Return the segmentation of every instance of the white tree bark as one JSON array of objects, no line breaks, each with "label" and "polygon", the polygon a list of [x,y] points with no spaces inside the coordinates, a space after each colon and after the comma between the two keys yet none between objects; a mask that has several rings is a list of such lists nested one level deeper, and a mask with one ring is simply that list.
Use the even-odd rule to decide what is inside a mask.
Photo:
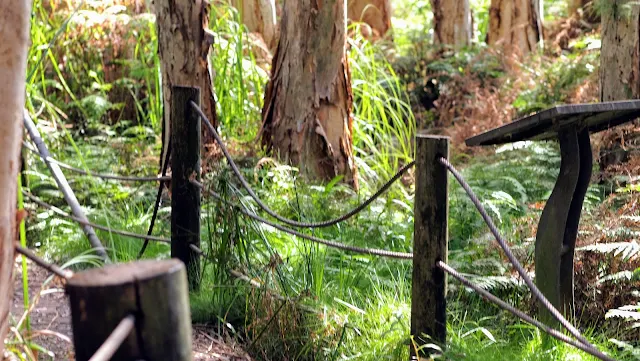
[{"label": "white tree bark", "polygon": [[[12,274],[14,255],[14,242],[16,238],[16,225],[17,177],[20,167],[20,146],[22,139],[23,110],[25,99],[26,64],[29,41],[29,32],[31,4],[31,0],[1,0],[0,5],[0,147],[0,328],[0,341],[4,340],[7,331],[8,319],[13,290]],[[1,345],[0,346],[0,356],[4,353]]]},{"label": "white tree bark", "polygon": [[253,33],[257,33],[261,34],[266,45],[271,49],[275,48],[278,38],[278,29],[276,17],[276,9],[275,0],[233,0],[232,5],[241,12],[242,21],[249,31]]}]

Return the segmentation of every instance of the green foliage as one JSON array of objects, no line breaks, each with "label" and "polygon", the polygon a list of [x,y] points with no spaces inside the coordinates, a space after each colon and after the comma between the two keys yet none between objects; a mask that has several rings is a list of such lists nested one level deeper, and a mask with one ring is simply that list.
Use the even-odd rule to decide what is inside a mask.
[{"label": "green foliage", "polygon": [[524,90],[516,99],[513,105],[521,116],[538,111],[558,104],[565,103],[566,99],[570,96],[575,87],[597,72],[599,65],[599,51],[587,51],[566,55],[562,55],[553,62],[545,62],[541,69],[538,67],[526,69],[535,75],[536,84],[533,88]]},{"label": "green foliage", "polygon": [[267,70],[259,66],[253,52],[255,50],[267,53],[265,49],[260,50],[260,44],[250,36],[245,26],[239,22],[239,13],[228,4],[219,4],[212,8],[210,27],[215,37],[211,58],[212,66],[215,71],[214,85],[216,93],[218,114],[221,127],[232,136],[244,141],[249,141],[255,138],[261,123],[261,117],[264,89],[269,77]]},{"label": "green foliage", "polygon": [[412,141],[416,130],[415,121],[408,98],[402,87],[396,74],[380,49],[362,38],[357,38],[349,41],[350,49],[349,58],[352,75],[352,89],[354,100],[353,119],[353,145],[357,163],[360,173],[360,179],[374,187],[381,184],[392,176],[404,164],[408,163],[413,157]]}]

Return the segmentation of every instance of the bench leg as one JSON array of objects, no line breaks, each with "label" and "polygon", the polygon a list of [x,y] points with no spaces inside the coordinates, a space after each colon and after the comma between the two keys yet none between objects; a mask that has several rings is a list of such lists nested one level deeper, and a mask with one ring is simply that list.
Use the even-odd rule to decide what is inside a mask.
[{"label": "bench leg", "polygon": [[[552,304],[561,311],[566,311],[562,305],[564,298],[561,291],[561,284],[560,280],[567,277],[561,274],[562,257],[563,249],[571,212],[571,207],[578,182],[580,171],[580,148],[578,138],[578,132],[575,126],[558,133],[558,139],[560,144],[561,158],[560,172],[552,193],[547,202],[541,216],[536,237],[535,254],[535,270],[537,286]],[[539,304],[540,318],[546,324],[556,326],[557,322],[543,306]]]},{"label": "bench leg", "polygon": [[563,240],[563,250],[560,261],[560,280],[561,310],[565,316],[574,318],[574,254],[579,223],[583,204],[590,181],[593,164],[593,159],[588,129],[583,129],[577,133],[579,147],[580,165],[577,183],[571,203]]}]

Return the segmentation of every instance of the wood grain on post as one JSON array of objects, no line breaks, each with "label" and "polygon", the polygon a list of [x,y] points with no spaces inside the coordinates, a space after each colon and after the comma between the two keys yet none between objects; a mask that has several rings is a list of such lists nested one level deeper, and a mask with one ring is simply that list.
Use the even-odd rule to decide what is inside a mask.
[{"label": "wood grain on post", "polygon": [[192,184],[189,180],[200,180],[201,166],[201,119],[191,105],[191,101],[200,104],[200,90],[196,88],[174,86],[172,90],[171,123],[171,145],[172,149],[171,160],[172,177],[171,184],[171,204],[172,208],[171,217],[171,256],[182,261],[186,266],[190,289],[195,290],[199,289],[200,275],[200,255],[192,249],[191,244],[200,247],[200,217],[201,189]]},{"label": "wood grain on post", "polygon": [[446,338],[446,274],[435,265],[437,261],[447,262],[448,233],[448,178],[447,169],[436,160],[440,157],[449,158],[449,137],[418,134],[416,138],[416,177],[414,215],[414,235],[411,322],[412,343],[410,352],[412,361],[434,354],[438,351],[421,346],[434,342],[444,349]]},{"label": "wood grain on post", "polygon": [[129,315],[134,315],[136,322],[135,328],[118,349],[111,360],[118,361],[126,361],[142,359],[148,361],[192,361],[191,324],[186,273],[184,265],[178,259],[160,261],[141,261],[127,264],[111,265],[77,273],[67,281],[66,289],[71,307],[75,352],[77,361],[89,360],[123,319]]}]

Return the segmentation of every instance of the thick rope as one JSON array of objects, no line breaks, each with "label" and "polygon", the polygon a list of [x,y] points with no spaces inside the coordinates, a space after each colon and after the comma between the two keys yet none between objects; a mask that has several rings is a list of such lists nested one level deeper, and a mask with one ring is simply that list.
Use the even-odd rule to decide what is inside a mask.
[{"label": "thick rope", "polygon": [[[162,180],[159,184],[153,211],[148,230],[147,235],[151,237],[153,230],[159,209],[162,194],[165,184]],[[167,155],[161,171],[163,178],[166,174],[169,162],[169,158],[171,153],[171,142],[167,146]],[[149,244],[149,239],[146,239],[137,256],[137,259],[141,259]]]},{"label": "thick rope", "polygon": [[[64,169],[87,176],[99,178],[107,180],[117,180],[121,181],[142,182],[162,182],[169,181],[172,177],[164,175],[160,177],[154,176],[146,176],[142,177],[128,176],[115,175],[96,173],[90,172],[80,169],[59,161],[51,157],[46,157],[44,160],[55,164]],[[29,144],[23,141],[23,147],[26,149],[39,155],[38,151]]]},{"label": "thick rope", "polygon": [[519,310],[477,285],[473,283],[447,264],[438,260],[437,265],[438,267],[458,280],[466,286],[472,289],[486,299],[526,322],[536,327],[557,339],[573,346],[593,356],[606,361],[614,361],[616,360],[606,355],[590,344],[588,345],[583,343],[577,342],[556,330],[542,323]]},{"label": "thick rope", "polygon": [[112,357],[135,328],[136,319],[132,313],[123,318],[120,322],[104,342],[89,360],[90,361],[109,361]]},{"label": "thick rope", "polygon": [[261,223],[266,224],[274,228],[279,230],[301,238],[333,248],[355,253],[371,255],[397,259],[413,259],[413,253],[406,253],[383,250],[346,245],[338,242],[307,235],[284,226],[270,221],[244,209],[244,208],[225,199],[215,192],[204,189],[202,184],[192,179],[191,183],[201,188],[209,195],[220,201],[237,209],[244,215]]},{"label": "thick rope", "polygon": [[267,206],[255,193],[242,175],[238,167],[233,160],[222,139],[209,120],[196,103],[191,102],[191,105],[200,116],[212,135],[220,146],[223,153],[234,173],[238,178],[242,186],[247,192],[264,211],[274,218],[284,223],[294,227],[303,228],[319,228],[332,226],[348,219],[357,214],[365,208],[385,192],[392,185],[409,169],[415,165],[415,161],[412,161],[401,168],[397,173],[369,198],[355,208],[343,215],[334,219],[320,222],[301,222],[286,218],[278,214]]},{"label": "thick rope", "polygon": [[550,313],[578,340],[586,346],[593,347],[575,327],[565,319],[562,315],[541,292],[529,277],[521,264],[512,252],[506,241],[500,234],[492,219],[488,214],[478,198],[469,185],[451,163],[446,159],[441,157],[437,160],[450,171],[466,192],[488,226],[490,230],[505,253],[507,257],[533,294]]},{"label": "thick rope", "polygon": [[33,202],[42,207],[53,211],[60,216],[64,218],[70,219],[81,225],[86,225],[115,234],[133,238],[142,239],[165,243],[171,243],[171,239],[160,237],[140,234],[119,230],[112,229],[108,227],[86,221],[71,215],[54,206],[43,201],[37,197],[27,192],[23,191],[23,194]]},{"label": "thick rope", "polygon": [[73,271],[65,270],[54,264],[50,263],[46,261],[34,254],[30,249],[24,248],[19,245],[15,245],[16,251],[29,259],[39,266],[56,275],[64,279],[68,279],[73,275]]}]

